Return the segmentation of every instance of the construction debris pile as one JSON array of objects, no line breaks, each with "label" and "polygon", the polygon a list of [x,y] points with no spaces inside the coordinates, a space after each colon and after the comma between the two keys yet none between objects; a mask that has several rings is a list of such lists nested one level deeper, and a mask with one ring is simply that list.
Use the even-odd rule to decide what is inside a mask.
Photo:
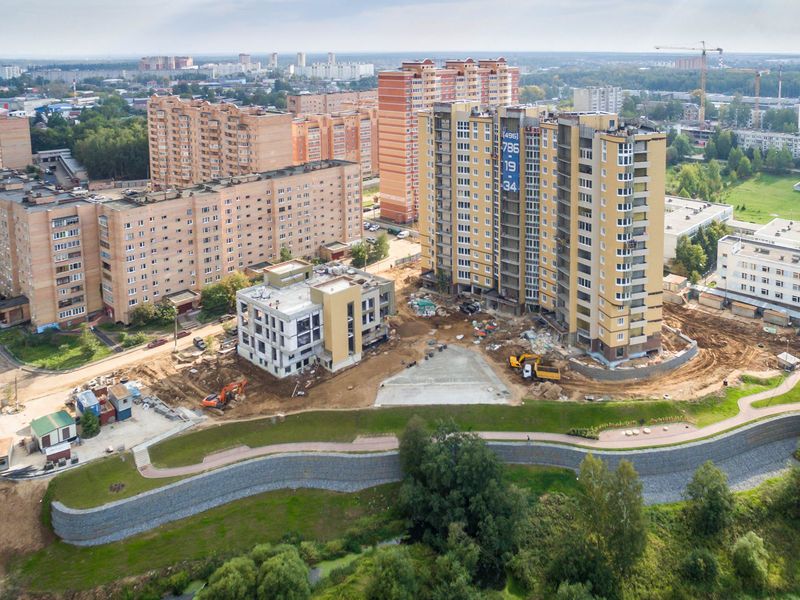
[{"label": "construction debris pile", "polygon": [[498,330],[498,325],[496,321],[489,321],[491,320],[481,321],[473,320],[472,324],[474,335],[476,338],[475,343],[480,343],[480,340],[494,333]]},{"label": "construction debris pile", "polygon": [[551,382],[544,381],[535,383],[529,387],[529,394],[531,398],[547,400],[566,400],[567,398],[562,392],[561,386]]},{"label": "construction debris pile", "polygon": [[536,354],[544,355],[554,350],[558,350],[561,347],[554,333],[550,329],[536,330],[531,329],[522,332],[521,337],[529,342],[531,351]]},{"label": "construction debris pile", "polygon": [[450,313],[443,307],[436,304],[431,298],[429,294],[418,296],[415,294],[411,294],[410,299],[408,303],[416,316],[426,318],[437,316],[442,317],[448,317]]}]

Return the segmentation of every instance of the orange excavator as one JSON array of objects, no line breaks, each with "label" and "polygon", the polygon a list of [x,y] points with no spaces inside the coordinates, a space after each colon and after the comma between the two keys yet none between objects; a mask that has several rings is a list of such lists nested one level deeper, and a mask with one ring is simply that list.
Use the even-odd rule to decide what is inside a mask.
[{"label": "orange excavator", "polygon": [[203,399],[202,404],[203,408],[208,408],[222,410],[226,408],[231,401],[242,395],[248,380],[244,379],[243,380],[227,384],[221,389],[219,393],[214,393],[210,394]]}]

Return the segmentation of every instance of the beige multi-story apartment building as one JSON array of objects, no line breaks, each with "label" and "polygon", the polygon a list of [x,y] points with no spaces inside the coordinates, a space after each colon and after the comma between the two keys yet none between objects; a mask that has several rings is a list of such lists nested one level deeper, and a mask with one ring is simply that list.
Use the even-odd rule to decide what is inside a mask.
[{"label": "beige multi-story apartment building", "polygon": [[168,297],[189,307],[202,287],[216,282],[228,273],[261,263],[277,261],[284,246],[297,256],[316,256],[321,246],[334,242],[353,243],[362,237],[361,184],[359,165],[340,161],[330,161],[214,181],[188,189],[146,193],[98,204],[98,231],[100,248],[103,302],[110,317],[117,321],[127,322],[130,309],[143,302],[156,302]]},{"label": "beige multi-story apartment building", "polygon": [[1,172],[0,177],[0,252],[4,258],[0,262],[0,294],[6,298],[0,304],[0,327],[30,319],[39,330],[53,326],[70,328],[101,308],[100,291],[100,265],[98,247],[97,222],[94,204],[65,192],[60,192],[13,172]]},{"label": "beige multi-story apartment building", "polygon": [[487,108],[476,102],[440,103],[419,115],[420,183],[420,226],[424,278],[433,285],[479,296],[492,308],[515,311],[542,311],[561,331],[569,342],[613,362],[641,355],[661,347],[665,134],[623,126],[616,115],[607,113],[546,115],[531,107]]},{"label": "beige multi-story apartment building", "polygon": [[335,371],[359,363],[365,348],[388,337],[387,317],[395,312],[394,281],[336,263],[314,267],[306,261],[291,260],[265,268],[263,284],[237,291],[238,349],[239,355],[279,378],[294,374],[313,364],[320,364],[329,371]]},{"label": "beige multi-story apartment building", "polygon": [[309,114],[296,118],[292,125],[293,160],[295,165],[321,160],[336,159],[359,163],[362,168],[362,177],[366,178],[376,174],[378,146],[377,139],[377,108],[373,107],[335,114]]},{"label": "beige multi-story apartment building", "polygon": [[441,101],[470,100],[487,105],[506,105],[518,102],[519,69],[508,65],[504,57],[493,60],[449,60],[440,68],[431,60],[403,63],[398,70],[380,72],[378,76],[379,128],[379,159],[381,216],[393,221],[405,223],[416,220],[419,202],[417,112],[432,107],[434,103]]},{"label": "beige multi-story apartment building", "polygon": [[341,161],[325,161],[296,167],[211,181],[188,189],[134,194],[113,200],[84,199],[37,184],[23,175],[9,172],[0,178],[0,252],[10,260],[0,261],[0,294],[10,300],[24,296],[28,306],[26,314],[19,299],[6,306],[0,301],[0,326],[21,320],[27,314],[36,328],[54,324],[68,328],[103,309],[114,321],[128,322],[130,310],[141,303],[170,300],[184,310],[197,303],[200,290],[231,272],[278,259],[284,246],[297,256],[317,256],[322,247],[336,242],[349,244],[361,239],[362,229],[360,165]]},{"label": "beige multi-story apartment building", "polygon": [[293,94],[287,96],[287,110],[296,115],[321,114],[328,114],[354,110],[364,107],[377,107],[378,97],[378,90],[348,91],[320,94]]},{"label": "beige multi-story apartment building", "polygon": [[27,118],[9,117],[0,113],[0,169],[23,169],[32,163],[32,151],[29,122]]},{"label": "beige multi-story apartment building", "polygon": [[188,187],[208,180],[277,169],[293,164],[291,139],[292,131],[292,115],[268,110],[258,107],[241,107],[228,103],[213,104],[203,100],[184,100],[176,96],[152,96],[148,103],[148,130],[150,157],[150,176],[153,186],[157,189]]}]

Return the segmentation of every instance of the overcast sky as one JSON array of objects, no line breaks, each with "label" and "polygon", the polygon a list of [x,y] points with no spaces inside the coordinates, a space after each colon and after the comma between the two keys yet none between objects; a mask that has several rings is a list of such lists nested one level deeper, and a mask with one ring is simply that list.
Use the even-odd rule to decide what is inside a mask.
[{"label": "overcast sky", "polygon": [[147,54],[216,54],[284,52],[400,52],[465,50],[486,51],[652,51],[654,45],[693,45],[702,38],[730,52],[800,52],[800,0],[197,0],[0,0],[0,57],[66,57],[137,56]]}]

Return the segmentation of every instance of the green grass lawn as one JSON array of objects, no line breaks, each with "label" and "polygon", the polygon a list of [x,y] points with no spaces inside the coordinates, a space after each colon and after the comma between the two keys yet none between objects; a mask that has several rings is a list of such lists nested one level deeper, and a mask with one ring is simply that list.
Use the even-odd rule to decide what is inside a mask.
[{"label": "green grass lawn", "polygon": [[537,499],[547,493],[560,493],[568,495],[577,494],[579,488],[576,474],[568,469],[530,465],[508,465],[506,469],[508,480],[520,488],[528,491],[533,499]]},{"label": "green grass lawn", "polygon": [[759,408],[776,405],[795,403],[800,402],[800,386],[796,386],[787,392],[783,394],[774,397],[761,400],[754,402],[752,406]]},{"label": "green grass lawn", "polygon": [[713,396],[694,402],[686,403],[686,413],[690,420],[699,427],[704,427],[725,419],[735,416],[738,412],[738,402],[742,397],[777,387],[783,380],[783,376],[777,376],[767,379],[762,379],[744,375],[742,379],[742,385],[725,388],[725,393],[723,398]]},{"label": "green grass lawn", "polygon": [[732,187],[724,194],[723,201],[736,207],[745,206],[744,210],[737,208],[735,212],[735,218],[756,223],[765,223],[773,219],[775,215],[791,220],[800,221],[800,192],[793,191],[793,185],[800,181],[800,175],[795,174],[782,176],[759,173],[750,179]]},{"label": "green grass lawn", "polygon": [[236,501],[121,542],[88,548],[75,547],[58,541],[40,551],[17,560],[13,565],[26,587],[32,591],[62,592],[90,588],[109,583],[125,577],[163,568],[182,561],[203,560],[215,556],[227,557],[248,551],[257,543],[278,542],[287,532],[295,532],[303,538],[324,541],[339,538],[363,516],[382,515],[390,523],[389,507],[394,504],[398,485],[387,485],[349,494],[315,490],[285,490],[267,493]]},{"label": "green grass lawn", "polygon": [[79,343],[79,336],[48,332],[41,334],[30,335],[18,328],[0,331],[0,344],[5,345],[9,352],[20,361],[28,364],[47,369],[58,370],[64,370],[74,368],[109,356],[112,352],[108,347],[100,342],[92,355],[85,354]]},{"label": "green grass lawn", "polygon": [[[88,508],[135,495],[181,479],[181,477],[152,479],[143,478],[137,470],[131,453],[106,457],[77,468],[68,470],[56,476],[49,485],[47,499],[57,500],[72,508]],[[122,490],[115,492],[110,490],[113,484],[123,484]]]},{"label": "green grass lawn", "polygon": [[261,419],[216,426],[169,439],[150,448],[150,455],[154,465],[164,467],[181,466],[200,462],[206,454],[242,445],[254,447],[270,444],[301,441],[350,441],[360,434],[399,434],[414,414],[430,422],[452,418],[463,430],[484,431],[527,431],[567,433],[570,428],[588,428],[620,423],[647,423],[655,421],[688,419],[703,427],[738,413],[737,402],[740,397],[779,385],[780,378],[764,382],[748,379],[742,386],[727,388],[724,398],[713,396],[700,401],[642,401],[581,403],[529,400],[520,406],[488,405],[427,406],[369,409],[350,411],[315,411],[288,416],[282,423],[273,424],[271,419]]}]

